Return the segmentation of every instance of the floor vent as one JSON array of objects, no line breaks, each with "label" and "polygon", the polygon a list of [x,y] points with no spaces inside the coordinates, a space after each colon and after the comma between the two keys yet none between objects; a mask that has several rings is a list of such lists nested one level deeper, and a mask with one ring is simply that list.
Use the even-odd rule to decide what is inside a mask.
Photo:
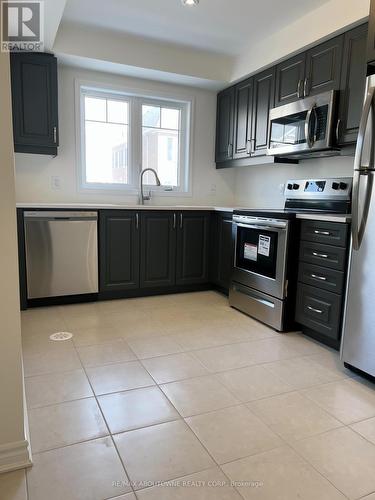
[{"label": "floor vent", "polygon": [[70,340],[73,336],[73,334],[68,332],[58,332],[51,335],[49,336],[50,340],[55,341],[63,341]]}]

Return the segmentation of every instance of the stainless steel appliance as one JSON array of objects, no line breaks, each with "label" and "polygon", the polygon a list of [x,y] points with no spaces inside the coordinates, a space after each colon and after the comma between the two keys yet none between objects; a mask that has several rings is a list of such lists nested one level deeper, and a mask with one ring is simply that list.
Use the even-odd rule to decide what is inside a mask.
[{"label": "stainless steel appliance", "polygon": [[347,364],[375,377],[375,269],[374,265],[375,251],[375,196],[373,190],[375,166],[374,162],[375,132],[374,128],[375,108],[375,75],[370,75],[367,79],[366,91],[363,111],[360,124],[354,163],[352,223],[352,248],[350,262],[343,336],[341,351],[342,360]]},{"label": "stainless steel appliance", "polygon": [[314,96],[308,97],[304,99],[272,109],[269,114],[270,124],[268,147],[267,153],[270,155],[281,156],[286,156],[289,158],[298,158],[315,157],[337,155],[339,150],[333,147],[334,135],[333,131],[335,110],[336,96],[335,91],[330,91]]},{"label": "stainless steel appliance", "polygon": [[269,325],[279,331],[285,331],[293,326],[294,317],[298,246],[299,242],[296,215],[302,213],[320,212],[327,213],[349,213],[352,184],[352,178],[334,179],[308,179],[287,181],[285,188],[285,210],[235,210],[233,218],[234,263],[229,299],[230,305]]},{"label": "stainless steel appliance", "polygon": [[26,255],[26,266],[28,299],[32,299],[94,293],[98,293],[98,263],[97,212],[47,211],[26,211],[24,215]]}]

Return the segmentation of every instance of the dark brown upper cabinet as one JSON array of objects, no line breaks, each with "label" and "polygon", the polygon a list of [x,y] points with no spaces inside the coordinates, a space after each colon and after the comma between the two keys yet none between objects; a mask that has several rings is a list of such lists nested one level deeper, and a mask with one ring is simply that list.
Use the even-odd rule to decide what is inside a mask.
[{"label": "dark brown upper cabinet", "polygon": [[338,119],[336,130],[336,137],[339,145],[351,144],[356,142],[357,138],[364,97],[366,77],[366,49],[368,26],[365,24],[351,30],[344,35],[344,42],[343,61],[340,91]]},{"label": "dark brown upper cabinet", "polygon": [[217,103],[216,139],[216,153],[215,158],[216,162],[221,162],[231,160],[233,156],[233,133],[234,111],[234,87],[232,87],[223,91],[218,94]]},{"label": "dark brown upper cabinet", "polygon": [[11,64],[11,77],[13,120],[14,148],[15,152],[41,154],[56,156],[58,144],[58,116],[57,71],[57,60],[52,54],[27,52],[28,53],[12,53],[10,58]]},{"label": "dark brown upper cabinet", "polygon": [[336,90],[340,88],[340,81],[344,36],[340,35],[309,50],[301,53],[277,65],[276,70],[276,86],[275,105],[278,106],[292,102],[310,95],[314,95],[331,90]]},{"label": "dark brown upper cabinet", "polygon": [[305,70],[306,58],[306,53],[301,53],[277,65],[276,72],[276,86],[275,105],[277,106],[289,103],[295,101],[303,96],[303,91]]},{"label": "dark brown upper cabinet", "polygon": [[253,77],[253,100],[252,119],[251,150],[252,156],[256,156],[265,155],[267,149],[269,130],[269,111],[274,107],[275,91],[275,66],[258,74]]},{"label": "dark brown upper cabinet", "polygon": [[246,158],[251,156],[251,141],[252,111],[253,87],[253,79],[251,78],[235,86],[234,105],[234,140],[233,159]]},{"label": "dark brown upper cabinet", "polygon": [[308,50],[306,57],[306,67],[303,94],[305,96],[313,95],[332,90],[338,90],[340,87],[340,82],[344,36],[341,35]]}]

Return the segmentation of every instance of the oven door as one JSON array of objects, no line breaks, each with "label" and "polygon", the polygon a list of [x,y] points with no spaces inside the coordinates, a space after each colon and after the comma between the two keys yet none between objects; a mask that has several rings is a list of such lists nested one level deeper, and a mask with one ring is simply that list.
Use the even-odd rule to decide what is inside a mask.
[{"label": "oven door", "polygon": [[276,155],[280,156],[288,154],[299,153],[306,153],[315,151],[328,149],[332,147],[332,132],[335,92],[332,91],[304,99],[282,106],[275,108],[270,111],[270,128],[267,154],[272,155]]},{"label": "oven door", "polygon": [[233,281],[281,299],[286,298],[286,272],[287,252],[289,221],[283,221],[272,222],[268,221],[260,221],[255,219],[253,223],[233,223],[233,234],[235,241],[235,253],[234,260]]}]

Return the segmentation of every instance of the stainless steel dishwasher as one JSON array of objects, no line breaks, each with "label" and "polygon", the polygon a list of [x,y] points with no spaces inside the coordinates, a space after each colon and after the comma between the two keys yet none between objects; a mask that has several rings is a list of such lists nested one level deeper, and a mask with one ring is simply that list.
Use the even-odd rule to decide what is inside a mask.
[{"label": "stainless steel dishwasher", "polygon": [[26,256],[27,289],[29,299],[86,294],[98,292],[98,239],[97,224],[98,216],[97,212],[57,211],[26,211],[24,215]]}]

